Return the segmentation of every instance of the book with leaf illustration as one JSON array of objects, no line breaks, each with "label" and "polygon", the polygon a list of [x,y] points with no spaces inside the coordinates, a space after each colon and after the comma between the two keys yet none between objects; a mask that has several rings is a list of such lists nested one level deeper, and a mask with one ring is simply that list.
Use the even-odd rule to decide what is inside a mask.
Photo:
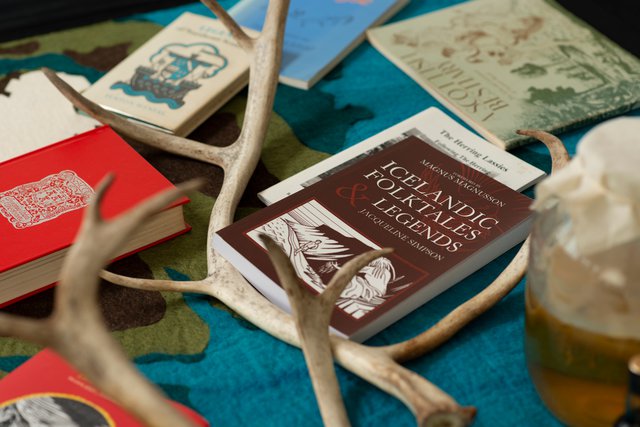
[{"label": "book with leaf illustration", "polygon": [[367,31],[368,39],[378,50],[488,140],[506,149],[526,143],[528,138],[515,134],[516,129],[531,128],[557,132],[634,109],[640,104],[640,61],[551,0],[477,0]]}]

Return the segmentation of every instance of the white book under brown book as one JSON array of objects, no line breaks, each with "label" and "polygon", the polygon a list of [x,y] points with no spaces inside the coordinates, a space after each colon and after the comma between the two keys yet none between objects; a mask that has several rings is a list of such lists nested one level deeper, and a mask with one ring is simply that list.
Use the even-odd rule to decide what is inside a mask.
[{"label": "white book under brown book", "polygon": [[465,128],[436,107],[431,107],[357,144],[258,193],[258,197],[267,205],[274,203],[323,179],[347,167],[357,161],[373,154],[410,136],[415,136],[424,142],[464,164],[483,173],[514,190],[520,192],[533,185],[545,177],[544,171],[499,148]]},{"label": "white book under brown book", "polygon": [[101,78],[84,93],[87,98],[118,114],[166,132],[182,136],[188,134],[248,84],[249,64],[247,55],[218,20],[187,12],[183,14]]}]

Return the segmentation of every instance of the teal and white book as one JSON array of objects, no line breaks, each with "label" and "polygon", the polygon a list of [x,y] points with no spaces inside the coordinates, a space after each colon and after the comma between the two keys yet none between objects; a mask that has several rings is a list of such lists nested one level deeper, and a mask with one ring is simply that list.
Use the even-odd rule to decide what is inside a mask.
[{"label": "teal and white book", "polygon": [[[287,85],[303,89],[308,89],[324,76],[350,52],[364,40],[366,29],[383,23],[410,1],[408,0],[291,0],[285,33],[280,81]],[[229,11],[240,25],[255,30],[261,30],[269,0],[243,0]]]}]

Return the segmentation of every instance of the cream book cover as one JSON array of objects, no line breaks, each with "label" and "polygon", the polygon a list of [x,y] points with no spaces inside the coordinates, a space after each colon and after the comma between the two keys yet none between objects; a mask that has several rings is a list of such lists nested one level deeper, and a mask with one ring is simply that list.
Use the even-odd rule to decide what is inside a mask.
[{"label": "cream book cover", "polygon": [[84,92],[87,98],[116,113],[170,133],[185,135],[190,132],[244,87],[248,83],[249,63],[247,55],[237,44],[230,34],[218,20],[186,12],[153,37]]},{"label": "cream book cover", "polygon": [[385,56],[488,140],[506,149],[528,142],[526,138],[515,133],[516,129],[531,128],[557,132],[630,110],[640,105],[640,61],[551,0],[474,0],[456,6],[370,30],[366,33],[371,43]]},{"label": "cream book cover", "polygon": [[477,170],[516,191],[520,192],[543,179],[546,175],[543,171],[494,145],[465,128],[436,107],[431,107],[387,129],[276,184],[259,193],[258,197],[267,205],[274,203],[315,183],[347,167],[355,162],[367,157],[410,136],[415,136],[424,142],[471,168]]}]

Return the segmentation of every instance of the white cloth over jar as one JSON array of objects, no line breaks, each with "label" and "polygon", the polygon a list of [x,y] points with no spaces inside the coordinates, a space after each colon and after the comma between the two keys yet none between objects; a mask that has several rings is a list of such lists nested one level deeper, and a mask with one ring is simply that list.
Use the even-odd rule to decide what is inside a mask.
[{"label": "white cloth over jar", "polygon": [[542,182],[536,189],[536,200],[532,208],[541,211],[556,205],[558,210],[569,217],[571,229],[556,229],[554,236],[550,236],[545,270],[547,286],[540,298],[542,303],[553,315],[574,326],[610,337],[640,339],[640,208],[640,118],[619,118],[599,125],[585,135],[578,146],[576,155],[567,166]]},{"label": "white cloth over jar", "polygon": [[533,206],[536,210],[543,206],[549,198],[558,198],[563,204],[563,208],[570,216],[574,226],[574,233],[577,252],[581,255],[588,256],[640,238],[640,118],[625,117],[608,121],[596,127],[584,136],[577,147],[577,154],[567,166],[538,185],[536,189],[536,200]]}]

